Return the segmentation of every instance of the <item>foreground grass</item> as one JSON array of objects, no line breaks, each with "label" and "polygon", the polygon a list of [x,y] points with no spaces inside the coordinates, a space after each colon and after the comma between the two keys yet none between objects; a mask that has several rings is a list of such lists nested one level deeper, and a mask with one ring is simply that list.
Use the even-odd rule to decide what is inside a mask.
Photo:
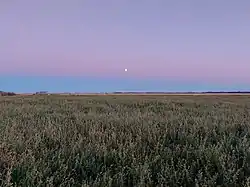
[{"label": "foreground grass", "polygon": [[5,97],[0,99],[0,185],[6,186],[152,186],[249,186],[250,176],[250,96],[140,96],[29,96],[24,97]]}]

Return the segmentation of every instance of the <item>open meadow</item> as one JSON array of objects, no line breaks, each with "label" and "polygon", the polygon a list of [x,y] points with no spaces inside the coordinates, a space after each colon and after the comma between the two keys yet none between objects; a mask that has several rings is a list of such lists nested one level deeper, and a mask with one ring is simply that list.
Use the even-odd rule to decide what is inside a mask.
[{"label": "open meadow", "polygon": [[149,95],[140,96],[132,95],[91,95],[77,96],[49,95],[24,96],[0,97],[0,186],[29,186],[33,187],[50,186],[167,186],[250,186],[250,96],[221,95],[161,95],[157,96]]}]

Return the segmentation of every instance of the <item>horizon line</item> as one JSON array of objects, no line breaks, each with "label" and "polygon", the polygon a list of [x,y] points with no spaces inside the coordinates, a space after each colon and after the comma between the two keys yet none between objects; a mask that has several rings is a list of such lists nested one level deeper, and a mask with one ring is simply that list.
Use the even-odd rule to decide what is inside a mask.
[{"label": "horizon line", "polygon": [[16,92],[0,91],[0,93],[13,93],[17,95],[49,95],[53,94],[66,95],[86,95],[90,94],[97,95],[99,94],[104,95],[114,94],[112,95],[127,94],[146,94],[144,95],[151,94],[250,94],[250,90],[248,91],[189,91],[185,92],[181,91],[160,92],[148,91],[124,91],[106,92],[50,92],[46,91],[32,92],[24,93]]}]

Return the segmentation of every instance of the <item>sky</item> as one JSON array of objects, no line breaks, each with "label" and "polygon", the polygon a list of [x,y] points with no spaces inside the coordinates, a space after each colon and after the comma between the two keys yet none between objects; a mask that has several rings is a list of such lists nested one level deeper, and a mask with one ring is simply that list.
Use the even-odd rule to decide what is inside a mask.
[{"label": "sky", "polygon": [[[125,90],[130,91],[184,91],[207,90],[211,91],[226,90],[250,90],[250,0],[237,1],[233,0],[212,0],[206,1],[194,0],[98,0],[9,0],[0,2],[0,90],[20,92],[29,92],[44,90],[55,92],[101,92]],[[127,73],[123,70],[127,68]]]}]

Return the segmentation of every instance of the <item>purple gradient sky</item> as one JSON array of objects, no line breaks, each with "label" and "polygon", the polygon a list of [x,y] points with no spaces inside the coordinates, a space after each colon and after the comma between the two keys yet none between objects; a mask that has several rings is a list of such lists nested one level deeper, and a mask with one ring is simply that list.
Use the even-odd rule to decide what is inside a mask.
[{"label": "purple gradient sky", "polygon": [[[167,0],[98,0],[9,0],[5,1],[1,0],[0,5],[0,74],[51,75],[97,76],[146,77],[155,76],[175,78],[179,80],[196,79],[216,81],[227,81],[250,82],[250,0],[177,0],[173,1]],[[125,75],[123,71],[125,67],[129,70]]]}]

